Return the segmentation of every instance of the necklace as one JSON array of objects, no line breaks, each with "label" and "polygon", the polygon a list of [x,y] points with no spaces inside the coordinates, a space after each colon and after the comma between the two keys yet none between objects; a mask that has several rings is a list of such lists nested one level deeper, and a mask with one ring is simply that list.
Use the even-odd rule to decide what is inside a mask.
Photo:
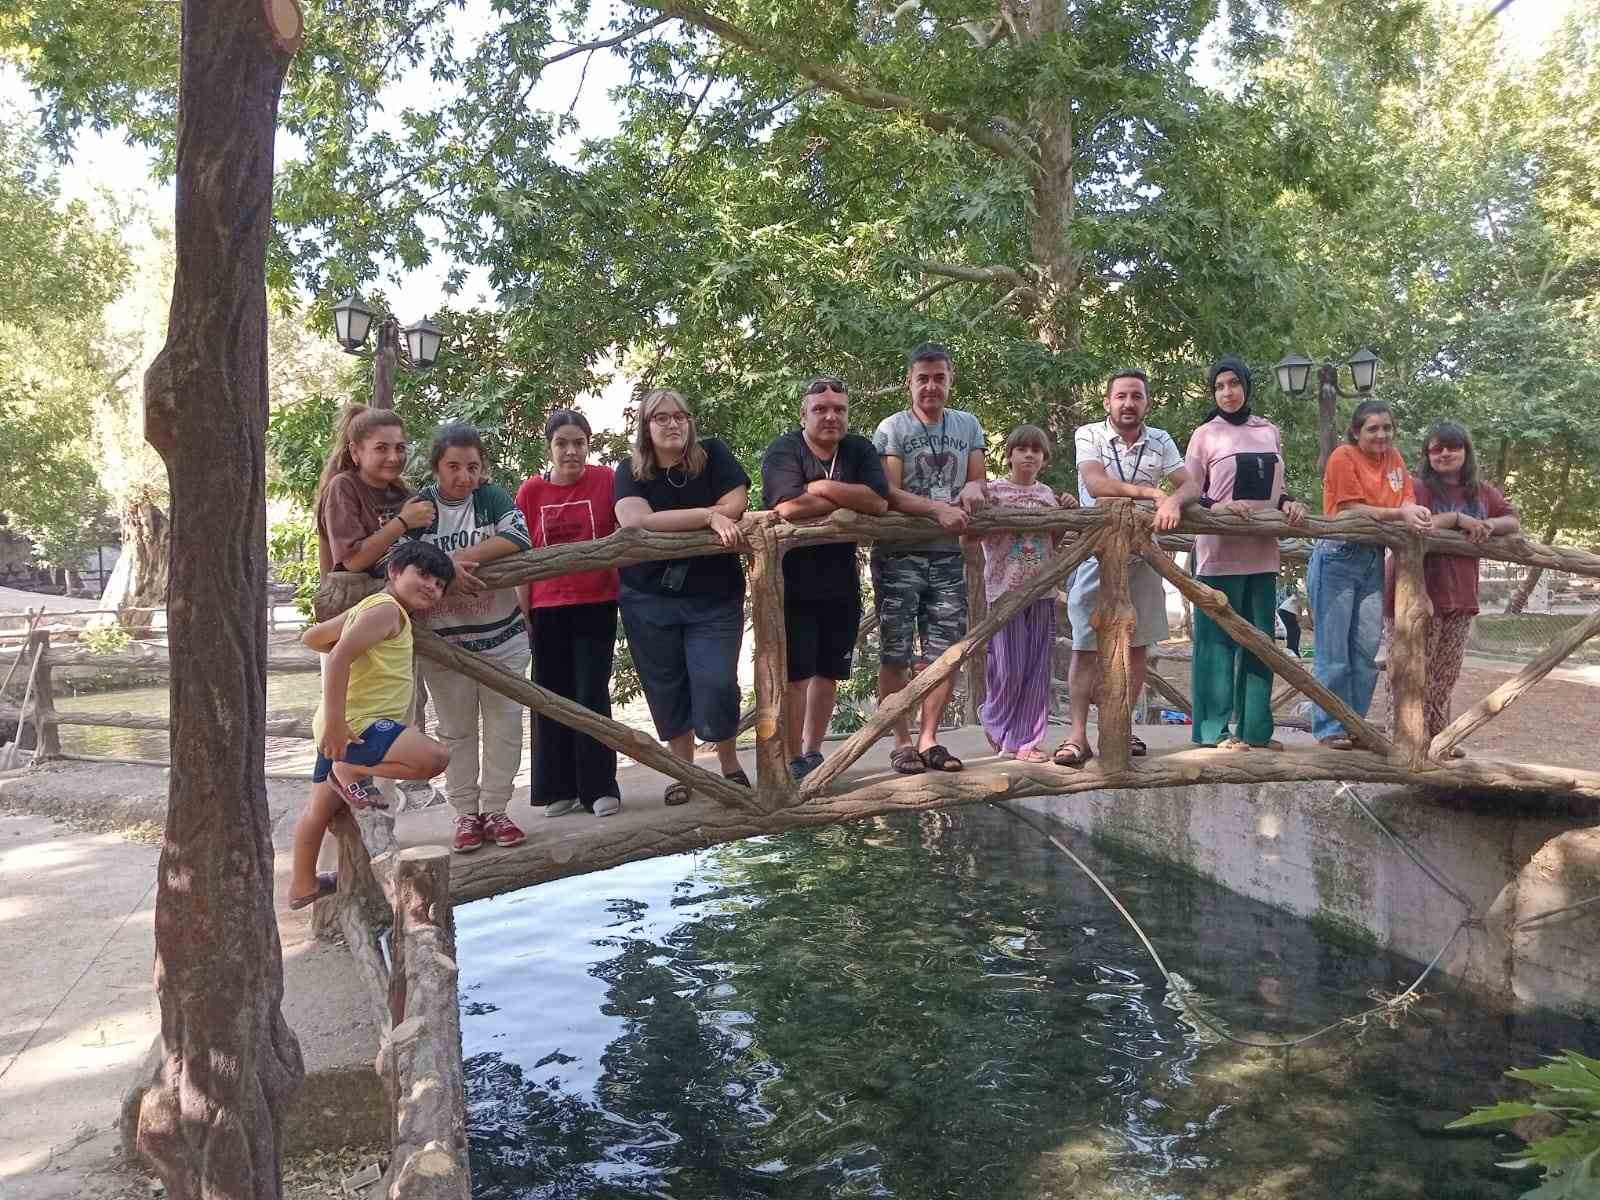
[{"label": "necklace", "polygon": [[[840,447],[836,445],[833,456],[826,462],[825,475],[827,480],[832,481],[836,470]],[[822,460],[804,434],[802,432],[802,442],[808,452],[821,468],[823,465]]]},{"label": "necklace", "polygon": [[[663,472],[663,476],[670,485],[681,490],[687,486],[688,478],[686,469],[679,464],[675,464],[667,467]],[[683,472],[683,482],[678,482],[673,480],[671,473],[673,466],[676,466]]]}]

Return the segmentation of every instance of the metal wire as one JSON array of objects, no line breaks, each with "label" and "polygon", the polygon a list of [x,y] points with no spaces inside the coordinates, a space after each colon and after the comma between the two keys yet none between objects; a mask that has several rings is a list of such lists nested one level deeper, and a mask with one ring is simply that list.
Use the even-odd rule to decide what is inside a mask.
[{"label": "metal wire", "polygon": [[1041,823],[1001,800],[990,804],[1032,829],[1069,858],[1110,901],[1143,945],[1187,1015],[1219,1037],[1234,1044],[1256,1049],[1285,1050],[1296,1048],[1346,1026],[1364,1026],[1369,1018],[1403,1011],[1465,928],[1482,923],[1474,905],[1374,814],[1349,784],[1341,784],[1337,791],[1346,791],[1365,815],[1414,861],[1432,881],[1461,903],[1467,912],[1417,978],[1402,992],[1374,1006],[1338,1020],[1297,1038],[1269,1040],[1237,1037],[1189,1000],[1190,988],[1167,969],[1156,948],[1127,908],[1093,869]]}]

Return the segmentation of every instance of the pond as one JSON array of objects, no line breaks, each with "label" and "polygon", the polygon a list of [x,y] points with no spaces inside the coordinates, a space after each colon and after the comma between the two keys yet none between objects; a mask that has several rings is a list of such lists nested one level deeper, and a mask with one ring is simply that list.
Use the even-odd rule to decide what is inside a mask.
[{"label": "pond", "polygon": [[[1228,1044],[1184,1014],[1126,924],[1067,858],[999,809],[981,808],[795,832],[627,866],[469,905],[457,911],[473,1181],[477,1198],[771,1197],[1312,1198],[1510,1200],[1534,1181],[1494,1165],[1521,1144],[1506,1134],[1444,1135],[1442,1123],[1496,1096],[1501,1070],[1567,1046],[1595,1054],[1597,1030],[1553,1016],[1504,1017],[1479,1007],[1439,975],[1393,1029],[1371,1020],[1287,1055]],[[1173,969],[1235,1033],[1260,1038],[1301,1034],[1405,989],[1420,965],[1334,936],[1220,887],[1062,834],[1130,907]]]}]

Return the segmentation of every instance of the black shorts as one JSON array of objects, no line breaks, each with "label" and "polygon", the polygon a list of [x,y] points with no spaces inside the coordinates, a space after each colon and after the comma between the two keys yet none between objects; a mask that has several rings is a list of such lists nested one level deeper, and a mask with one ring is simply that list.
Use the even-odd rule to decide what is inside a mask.
[{"label": "black shorts", "polygon": [[788,681],[797,682],[819,676],[837,681],[849,679],[851,672],[853,654],[861,618],[860,594],[826,596],[808,595],[802,597],[791,594],[785,598],[785,613]]}]

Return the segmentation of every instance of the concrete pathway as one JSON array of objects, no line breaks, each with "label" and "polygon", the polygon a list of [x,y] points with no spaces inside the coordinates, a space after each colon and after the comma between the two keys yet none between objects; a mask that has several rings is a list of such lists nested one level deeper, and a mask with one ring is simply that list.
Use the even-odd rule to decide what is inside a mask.
[{"label": "concrete pathway", "polygon": [[0,960],[13,965],[0,996],[0,1190],[11,1200],[30,1200],[69,1193],[51,1185],[52,1168],[103,1156],[115,1145],[116,1098],[129,1086],[157,1028],[150,971],[157,849],[109,835],[80,834],[43,816],[0,816]]},{"label": "concrete pathway", "polygon": [[[0,962],[7,963],[0,992],[0,1196],[7,1200],[52,1200],[117,1193],[117,1180],[101,1173],[119,1144],[117,1122],[121,1097],[138,1078],[160,1027],[153,983],[153,917],[158,846],[129,841],[118,833],[82,832],[86,786],[104,787],[122,801],[119,815],[131,825],[141,809],[157,821],[165,810],[165,771],[148,768],[116,768],[115,782],[101,778],[109,768],[62,766],[0,783],[0,800],[59,812],[73,823],[46,815],[0,811]],[[343,947],[312,938],[309,914],[281,912],[287,885],[287,839],[304,789],[297,784],[269,787],[285,976],[284,1015],[300,1040],[308,1077],[321,1077],[336,1091],[351,1068],[369,1069],[379,1038],[362,988]],[[312,1080],[304,1099],[327,1094]]]}]

